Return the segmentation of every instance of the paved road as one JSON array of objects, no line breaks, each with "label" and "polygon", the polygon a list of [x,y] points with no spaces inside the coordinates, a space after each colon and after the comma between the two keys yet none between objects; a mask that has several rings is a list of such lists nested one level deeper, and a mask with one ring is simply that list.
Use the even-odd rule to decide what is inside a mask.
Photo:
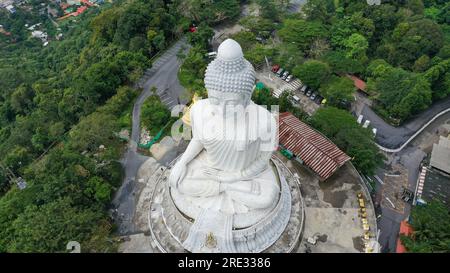
[{"label": "paved road", "polygon": [[[415,191],[420,168],[420,164],[426,156],[425,147],[430,147],[430,135],[437,135],[439,130],[443,124],[450,124],[450,113],[449,113],[438,118],[421,132],[415,139],[413,142],[408,145],[401,151],[390,156],[392,158],[390,164],[401,164],[408,172],[408,189],[414,192]],[[383,251],[395,251],[396,241],[398,237],[400,222],[409,216],[411,207],[408,203],[405,207],[405,212],[402,214],[395,211],[389,208],[382,208],[382,217],[379,219],[378,226],[381,231],[379,241],[383,247]],[[378,174],[383,180],[384,169],[380,169]],[[381,185],[377,184],[377,192],[381,191]]]},{"label": "paved road", "polygon": [[418,130],[436,115],[446,109],[450,109],[450,97],[434,104],[428,109],[424,111],[400,127],[395,127],[388,124],[373,111],[369,106],[365,105],[361,113],[364,117],[364,120],[369,119],[373,127],[378,129],[376,139],[377,143],[384,147],[392,149],[399,148],[404,143]]},{"label": "paved road", "polygon": [[288,7],[288,11],[291,13],[295,13],[299,12],[300,9],[302,5],[303,5],[308,1],[306,0],[291,0],[289,5]]},{"label": "paved road", "polygon": [[140,232],[134,229],[132,221],[137,200],[142,186],[135,179],[138,170],[140,166],[147,158],[137,152],[137,146],[140,136],[140,115],[143,102],[152,94],[151,90],[154,85],[157,89],[157,92],[163,102],[170,108],[178,104],[178,101],[184,103],[183,99],[179,97],[185,92],[178,80],[177,75],[181,63],[177,56],[178,51],[183,48],[187,51],[189,47],[184,38],[176,43],[154,62],[152,68],[145,72],[144,76],[138,84],[143,90],[135,102],[133,109],[131,140],[128,149],[121,162],[124,167],[125,173],[125,177],[122,185],[117,192],[112,203],[117,210],[116,212],[117,216],[116,221],[119,227],[118,231],[119,235],[125,235]]}]

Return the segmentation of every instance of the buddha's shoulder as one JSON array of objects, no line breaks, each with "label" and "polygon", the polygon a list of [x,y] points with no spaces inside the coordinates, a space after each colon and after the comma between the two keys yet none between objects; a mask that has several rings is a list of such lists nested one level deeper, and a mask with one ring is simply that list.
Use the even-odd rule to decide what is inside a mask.
[{"label": "buddha's shoulder", "polygon": [[260,131],[266,132],[270,129],[271,130],[277,127],[276,125],[276,121],[275,117],[266,107],[258,105],[254,103],[253,103],[251,104],[250,104],[248,109],[251,114],[250,115],[250,119],[252,119],[251,124],[256,124]]},{"label": "buddha's shoulder", "polygon": [[202,99],[197,101],[192,105],[190,109],[191,113],[200,111],[202,109],[209,103],[208,100],[209,99]]}]

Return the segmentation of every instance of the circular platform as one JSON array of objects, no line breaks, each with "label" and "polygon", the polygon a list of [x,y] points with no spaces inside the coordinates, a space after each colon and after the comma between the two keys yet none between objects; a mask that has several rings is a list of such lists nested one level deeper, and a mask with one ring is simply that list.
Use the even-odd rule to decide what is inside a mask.
[{"label": "circular platform", "polygon": [[[276,170],[280,179],[281,189],[279,201],[270,213],[261,221],[257,225],[244,229],[236,229],[232,231],[234,241],[238,252],[253,252],[286,253],[294,251],[300,241],[304,223],[304,207],[298,180],[281,161],[277,157],[273,156],[272,163]],[[150,231],[154,242],[160,251],[164,253],[171,252],[188,252],[183,247],[182,243],[188,236],[189,232],[194,220],[188,217],[179,210],[173,202],[168,183],[168,179],[171,167],[175,164],[176,160],[174,160],[158,179],[151,200],[149,215],[148,219]]]}]

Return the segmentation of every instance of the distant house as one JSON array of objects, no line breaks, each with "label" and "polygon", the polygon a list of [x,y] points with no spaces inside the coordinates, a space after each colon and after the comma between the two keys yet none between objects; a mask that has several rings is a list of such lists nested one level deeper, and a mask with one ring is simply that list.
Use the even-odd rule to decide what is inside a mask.
[{"label": "distant house", "polygon": [[80,2],[82,1],[78,0],[67,0],[67,4],[71,5],[69,6],[76,5],[80,5]]},{"label": "distant house", "polygon": [[6,35],[6,36],[10,36],[12,34],[10,32],[6,31],[3,27],[3,25],[0,25],[0,33]]},{"label": "distant house", "polygon": [[299,162],[305,165],[317,174],[322,181],[327,179],[351,158],[342,151],[333,143],[320,133],[310,127],[288,112],[279,114],[279,141],[281,149],[286,149],[292,153]]},{"label": "distant house", "polygon": [[36,38],[41,39],[43,43],[47,42],[48,35],[47,34],[47,33],[37,30],[36,30],[31,33],[32,37]]},{"label": "distant house", "polygon": [[14,14],[16,11],[15,7],[12,5],[8,5],[7,7],[6,5],[6,10],[7,10],[12,14]]},{"label": "distant house", "polygon": [[406,221],[402,221],[400,224],[400,228],[399,235],[397,239],[397,242],[396,253],[403,253],[407,252],[406,248],[404,246],[401,241],[400,236],[402,235],[409,236],[413,233],[413,229]]},{"label": "distant house", "polygon": [[367,86],[365,82],[359,78],[353,75],[351,75],[347,74],[347,77],[351,79],[353,82],[355,87],[359,90],[365,93],[367,93]]},{"label": "distant house", "polygon": [[11,5],[14,4],[14,0],[0,0],[0,8],[5,8],[6,10],[6,7]]}]

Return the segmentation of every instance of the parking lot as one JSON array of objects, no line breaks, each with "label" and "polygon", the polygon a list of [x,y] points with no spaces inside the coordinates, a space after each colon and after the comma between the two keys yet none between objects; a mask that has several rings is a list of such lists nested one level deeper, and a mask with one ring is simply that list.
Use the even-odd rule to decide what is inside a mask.
[{"label": "parking lot", "polygon": [[[297,97],[297,100],[292,100],[293,104],[299,107],[309,115],[311,115],[320,107],[319,103],[315,102],[308,97],[300,90],[303,86],[300,80],[293,78],[289,83],[279,77],[274,73],[266,66],[261,67],[263,68],[257,70],[256,73],[257,79],[262,82],[266,86],[272,89],[275,96],[280,95],[287,90],[291,91],[291,93]],[[317,100],[315,101],[321,102]]]}]

